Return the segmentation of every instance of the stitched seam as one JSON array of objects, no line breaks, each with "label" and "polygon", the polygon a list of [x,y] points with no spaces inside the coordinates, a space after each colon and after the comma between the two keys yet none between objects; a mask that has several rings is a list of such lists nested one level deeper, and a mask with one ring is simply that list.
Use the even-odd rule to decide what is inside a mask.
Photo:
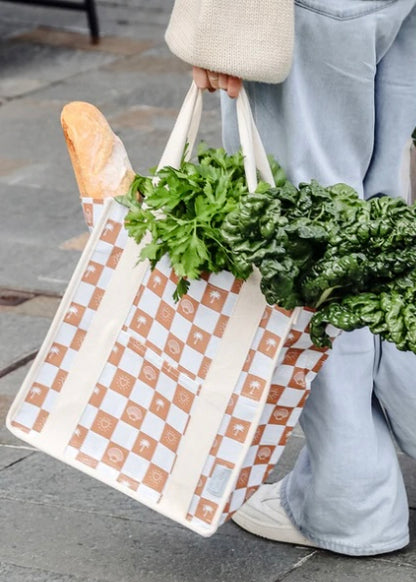
[{"label": "stitched seam", "polygon": [[344,20],[351,20],[366,16],[370,14],[375,13],[398,1],[396,0],[383,0],[385,4],[374,7],[370,7],[366,9],[362,9],[358,12],[351,14],[336,14],[317,6],[314,6],[305,0],[295,0],[296,5],[305,9],[316,13],[322,16],[330,18],[341,21]]}]

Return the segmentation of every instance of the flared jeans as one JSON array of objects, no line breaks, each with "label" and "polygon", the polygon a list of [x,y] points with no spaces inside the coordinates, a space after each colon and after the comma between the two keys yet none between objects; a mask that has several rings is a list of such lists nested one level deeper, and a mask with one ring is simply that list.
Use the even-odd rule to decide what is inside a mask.
[{"label": "flared jeans", "polygon": [[[346,182],[366,198],[378,193],[398,196],[402,195],[401,171],[405,147],[416,124],[416,0],[296,0],[295,24],[296,28],[294,62],[288,79],[280,85],[246,83],[257,125],[267,150],[275,156],[294,183],[316,179],[323,185]],[[282,487],[283,504],[291,520],[303,534],[323,548],[349,555],[371,555],[399,549],[408,543],[408,501],[394,445],[416,459],[416,354],[398,351],[393,344],[382,341],[365,329],[339,335],[326,363],[312,384],[311,391],[300,420],[307,442]],[[230,152],[239,146],[235,117],[235,102],[222,95],[223,143]]]}]

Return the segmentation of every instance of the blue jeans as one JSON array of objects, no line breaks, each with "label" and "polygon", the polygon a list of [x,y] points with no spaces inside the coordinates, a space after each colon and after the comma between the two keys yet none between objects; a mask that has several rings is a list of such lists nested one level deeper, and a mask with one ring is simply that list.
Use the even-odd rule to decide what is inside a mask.
[{"label": "blue jeans", "polygon": [[[416,124],[416,0],[296,0],[296,37],[294,63],[288,79],[279,86],[248,82],[247,87],[257,125],[267,150],[279,160],[291,180],[296,183],[314,178],[325,185],[341,182],[349,183],[365,198],[380,192],[398,197],[403,190],[400,173],[404,148]],[[307,442],[290,474],[285,478],[282,489],[284,507],[295,525],[306,536],[323,548],[349,555],[371,555],[399,549],[408,543],[408,503],[392,437],[404,452],[416,458],[416,354],[398,351],[393,344],[382,342],[366,329],[340,335],[331,354],[315,381],[300,420]],[[229,151],[238,147],[234,102],[222,95],[224,144]]]}]

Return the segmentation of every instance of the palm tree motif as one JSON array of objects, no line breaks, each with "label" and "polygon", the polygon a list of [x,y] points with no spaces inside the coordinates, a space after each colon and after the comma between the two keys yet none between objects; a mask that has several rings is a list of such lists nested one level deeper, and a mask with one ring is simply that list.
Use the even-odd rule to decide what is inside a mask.
[{"label": "palm tree motif", "polygon": [[157,398],[155,402],[156,411],[158,412],[165,407],[166,403],[160,398]]},{"label": "palm tree motif", "polygon": [[160,276],[159,275],[155,275],[152,280],[152,287],[158,287],[162,282],[162,280]]},{"label": "palm tree motif", "polygon": [[254,395],[261,387],[260,381],[254,380],[250,382],[249,386],[250,390],[249,391],[250,395]]},{"label": "palm tree motif", "polygon": [[96,267],[92,264],[90,263],[87,267],[85,271],[84,277],[87,278],[91,275],[95,273],[96,271]]},{"label": "palm tree motif", "polygon": [[204,518],[208,519],[209,518],[213,515],[214,511],[214,509],[210,506],[208,504],[204,504],[202,508],[202,513],[204,517]]},{"label": "palm tree motif", "polygon": [[93,391],[94,394],[99,394],[100,392],[100,388],[97,386],[96,386]]},{"label": "palm tree motif", "polygon": [[139,315],[136,319],[136,326],[139,330],[140,329],[142,325],[146,325],[147,321],[146,317],[143,315]]},{"label": "palm tree motif", "polygon": [[31,399],[37,396],[41,395],[42,391],[40,387],[32,387],[29,393],[29,398]]},{"label": "palm tree motif", "polygon": [[104,235],[102,236],[107,236],[108,234],[113,232],[114,230],[114,224],[110,221],[109,220],[106,224],[102,234]]},{"label": "palm tree motif", "polygon": [[79,311],[78,307],[76,305],[72,304],[68,310],[66,315],[65,317],[66,319],[70,319],[73,315],[74,316],[78,315]]},{"label": "palm tree motif", "polygon": [[219,300],[221,298],[221,294],[217,291],[216,290],[212,290],[209,294],[209,303],[212,304]]},{"label": "palm tree motif", "polygon": [[193,333],[193,342],[195,345],[199,343],[199,342],[203,340],[203,336],[201,332],[196,331],[196,332]]},{"label": "palm tree motif", "polygon": [[117,354],[119,350],[119,347],[116,345],[114,345],[111,351],[112,351],[113,354]]},{"label": "palm tree motif", "polygon": [[195,310],[193,305],[191,301],[188,299],[184,298],[181,302],[181,308],[183,312],[187,315],[191,315],[193,314]]},{"label": "palm tree motif", "polygon": [[60,349],[55,343],[51,348],[47,357],[47,359],[53,359],[55,355],[56,356],[59,356],[60,354]]},{"label": "palm tree motif", "polygon": [[232,432],[234,436],[238,436],[241,433],[245,432],[245,426],[239,423],[235,423],[232,429]]},{"label": "palm tree motif", "polygon": [[274,338],[270,338],[270,336],[266,341],[266,350],[267,352],[272,351],[276,348],[277,344],[277,342]]},{"label": "palm tree motif", "polygon": [[148,439],[144,438],[142,438],[139,442],[139,452],[142,453],[146,450],[150,448],[150,443]]},{"label": "palm tree motif", "polygon": [[80,427],[77,427],[74,432],[75,436],[79,438],[81,435],[81,431]]}]

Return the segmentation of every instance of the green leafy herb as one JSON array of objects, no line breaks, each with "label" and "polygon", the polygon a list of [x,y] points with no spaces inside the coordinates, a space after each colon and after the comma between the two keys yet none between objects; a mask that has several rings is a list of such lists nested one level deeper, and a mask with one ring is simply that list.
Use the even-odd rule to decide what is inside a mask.
[{"label": "green leafy herb", "polygon": [[[127,195],[117,199],[130,209],[124,222],[130,236],[140,243],[147,232],[151,234],[151,241],[145,245],[140,254],[140,260],[149,259],[152,269],[164,255],[168,255],[173,269],[180,280],[173,296],[177,301],[188,289],[190,279],[199,279],[203,273],[216,273],[222,270],[228,270],[237,278],[246,279],[252,271],[251,264],[234,255],[229,246],[224,240],[221,229],[225,219],[236,207],[241,196],[248,193],[242,154],[229,155],[222,149],[207,148],[203,143],[198,150],[198,158],[196,163],[182,161],[180,168],[165,167],[158,171],[153,178],[137,175]],[[282,184],[285,180],[284,173],[275,161],[272,167],[276,179]],[[137,192],[142,196],[139,201]],[[267,187],[261,182],[260,187]]]}]

